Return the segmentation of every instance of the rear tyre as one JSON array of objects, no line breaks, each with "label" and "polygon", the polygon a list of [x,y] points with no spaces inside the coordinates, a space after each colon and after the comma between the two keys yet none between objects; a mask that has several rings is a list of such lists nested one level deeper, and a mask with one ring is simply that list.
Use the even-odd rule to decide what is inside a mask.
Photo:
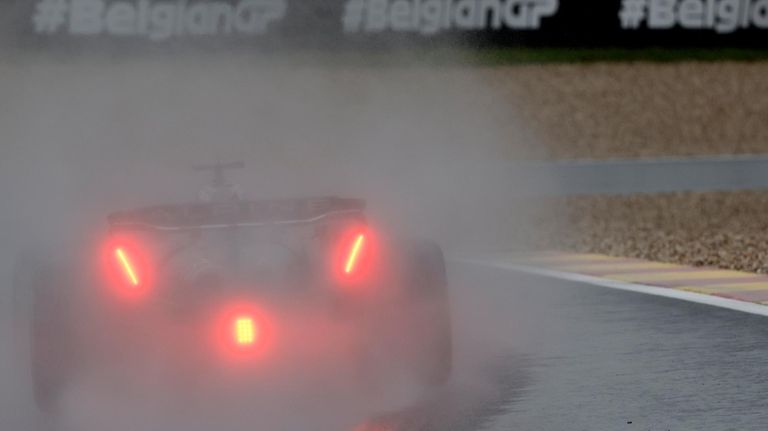
[{"label": "rear tyre", "polygon": [[453,346],[450,304],[444,255],[438,245],[429,241],[420,241],[413,244],[408,255],[410,259],[406,267],[406,273],[404,297],[404,308],[409,315],[406,319],[411,329],[404,335],[410,338],[408,343],[412,350],[410,358],[415,377],[424,385],[431,387],[444,385],[450,378],[453,364]]},{"label": "rear tyre", "polygon": [[68,332],[68,299],[65,291],[60,284],[54,284],[54,268],[40,259],[28,256],[22,256],[15,261],[13,286],[17,341],[27,353],[25,358],[28,365],[28,372],[31,379],[33,399],[38,410],[42,413],[48,415],[54,411],[67,377],[69,366],[67,350]]},{"label": "rear tyre", "polygon": [[[441,249],[435,243],[424,241],[399,243],[391,277],[387,277],[376,287],[381,296],[373,295],[373,300],[358,310],[356,321],[361,330],[360,357],[360,375],[367,390],[380,393],[388,393],[407,388],[409,393],[425,395],[447,383],[450,379],[452,368],[452,333],[449,298],[447,286],[445,264]],[[414,388],[419,392],[409,392]]]}]

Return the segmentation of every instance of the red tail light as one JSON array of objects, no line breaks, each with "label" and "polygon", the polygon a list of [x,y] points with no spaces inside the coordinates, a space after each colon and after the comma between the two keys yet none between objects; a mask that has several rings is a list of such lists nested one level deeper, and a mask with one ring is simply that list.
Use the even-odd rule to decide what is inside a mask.
[{"label": "red tail light", "polygon": [[356,236],[352,245],[348,253],[344,269],[344,271],[347,275],[351,275],[356,268],[360,258],[361,251],[363,247],[365,240],[365,235],[361,233]]},{"label": "red tail light", "polygon": [[274,317],[249,299],[234,299],[229,302],[216,307],[211,316],[212,320],[207,324],[210,331],[210,345],[222,361],[255,365],[262,363],[266,355],[268,356],[273,349],[274,339]]},{"label": "red tail light", "polygon": [[121,268],[124,276],[128,284],[138,287],[140,283],[138,278],[136,269],[125,251],[122,247],[119,247],[114,250],[115,257],[117,260],[118,264]]},{"label": "red tail light", "polygon": [[373,265],[375,248],[372,235],[369,230],[357,227],[345,232],[339,236],[332,251],[330,264],[334,280],[344,285],[360,284],[368,279],[371,273]]},{"label": "red tail light", "polygon": [[232,334],[235,345],[242,347],[248,347],[256,344],[259,334],[258,328],[253,317],[246,315],[240,315],[235,318],[232,325]]},{"label": "red tail light", "polygon": [[149,292],[152,282],[152,259],[146,247],[136,238],[124,235],[110,237],[103,248],[102,257],[102,266],[105,277],[106,285],[111,288],[114,295],[122,299],[128,300],[139,299]]}]

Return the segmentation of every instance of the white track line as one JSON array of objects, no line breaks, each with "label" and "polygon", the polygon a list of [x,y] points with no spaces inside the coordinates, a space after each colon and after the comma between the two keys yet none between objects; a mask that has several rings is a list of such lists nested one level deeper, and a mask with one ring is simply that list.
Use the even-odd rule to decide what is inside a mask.
[{"label": "white track line", "polygon": [[679,290],[672,288],[657,287],[607,279],[598,277],[559,271],[495,261],[462,258],[456,260],[464,262],[499,268],[507,269],[519,272],[537,275],[598,286],[671,298],[708,305],[763,316],[768,316],[768,306],[760,304]]}]

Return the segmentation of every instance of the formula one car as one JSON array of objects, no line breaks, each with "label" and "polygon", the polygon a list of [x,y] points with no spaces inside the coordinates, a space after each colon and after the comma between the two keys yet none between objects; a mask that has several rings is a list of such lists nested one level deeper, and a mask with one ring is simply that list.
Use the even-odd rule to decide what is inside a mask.
[{"label": "formula one car", "polygon": [[253,385],[280,375],[310,383],[313,373],[342,371],[354,376],[353,381],[369,391],[396,379],[426,388],[439,387],[449,379],[451,368],[451,327],[445,267],[441,249],[431,241],[387,238],[366,220],[363,200],[332,197],[244,201],[235,187],[224,178],[223,170],[243,166],[235,163],[200,167],[214,172],[214,183],[201,192],[201,199],[189,204],[153,206],[109,214],[106,231],[92,252],[79,256],[23,256],[16,263],[15,292],[31,296],[30,359],[35,401],[42,412],[54,411],[65,389],[79,379],[96,376],[128,386],[138,380],[138,374],[152,368],[152,379],[187,395],[219,383]]}]

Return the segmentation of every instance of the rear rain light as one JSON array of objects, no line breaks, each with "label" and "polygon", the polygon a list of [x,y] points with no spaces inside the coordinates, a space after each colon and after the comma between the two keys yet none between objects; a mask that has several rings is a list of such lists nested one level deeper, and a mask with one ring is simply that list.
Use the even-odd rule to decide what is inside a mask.
[{"label": "rear rain light", "polygon": [[233,340],[236,345],[242,347],[247,347],[255,345],[258,337],[258,328],[253,318],[249,316],[239,316],[234,319],[233,326]]},{"label": "rear rain light", "polygon": [[209,329],[209,339],[210,345],[219,358],[227,362],[234,361],[249,364],[261,363],[265,356],[270,354],[273,349],[275,336],[274,331],[274,317],[249,298],[240,299],[236,298],[221,304],[212,310],[211,319],[206,325]]}]

